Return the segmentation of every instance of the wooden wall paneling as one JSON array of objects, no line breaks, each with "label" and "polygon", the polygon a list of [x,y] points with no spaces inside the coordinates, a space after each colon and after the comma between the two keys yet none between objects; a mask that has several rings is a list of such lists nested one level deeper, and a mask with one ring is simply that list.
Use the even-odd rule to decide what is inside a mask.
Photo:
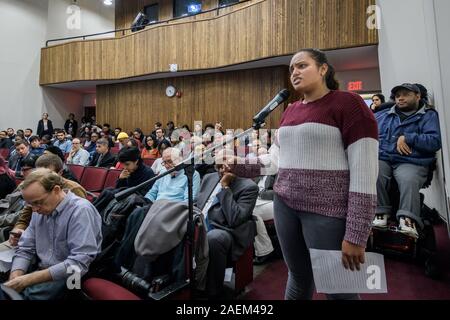
[{"label": "wooden wall paneling", "polygon": [[[108,122],[114,127],[119,126],[128,132],[139,126],[146,134],[152,130],[155,121],[160,121],[164,124],[171,119],[178,125],[188,124],[192,130],[194,121],[202,121],[203,125],[221,120],[226,128],[233,129],[241,128],[245,129],[251,125],[251,120],[255,114],[283,88],[287,87],[288,73],[287,66],[269,68],[175,78],[143,81],[109,85],[97,86],[97,118],[101,123]],[[282,110],[281,107],[270,115],[267,128],[278,127]],[[183,93],[181,98],[169,98],[165,96],[165,89],[170,83]]]}]

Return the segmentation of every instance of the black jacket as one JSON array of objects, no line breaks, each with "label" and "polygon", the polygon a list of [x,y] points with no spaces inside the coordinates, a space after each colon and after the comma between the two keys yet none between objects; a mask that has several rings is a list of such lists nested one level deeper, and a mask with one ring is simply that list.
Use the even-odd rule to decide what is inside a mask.
[{"label": "black jacket", "polygon": [[73,138],[77,136],[78,132],[77,133],[78,128],[78,124],[76,120],[72,120],[72,127],[71,125],[72,130],[70,132],[70,126],[71,120],[69,119],[65,121],[64,128],[67,134],[70,134]]},{"label": "black jacket", "polygon": [[38,121],[37,134],[41,139],[42,137],[43,136],[47,134],[52,135],[53,135],[54,130],[53,128],[52,121],[50,120],[48,120],[47,126],[48,124],[48,129],[46,132],[44,129],[44,124],[42,119]]},{"label": "black jacket", "polygon": [[[231,233],[233,237],[231,253],[232,261],[236,261],[253,242],[256,234],[256,226],[253,220],[252,215],[258,195],[258,187],[251,179],[236,177],[228,189],[222,189],[217,195],[219,202],[212,206],[208,212],[210,224],[215,228],[225,230]],[[206,204],[208,199],[220,180],[219,174],[216,172],[204,176],[197,199],[197,207],[202,210]]]},{"label": "black jacket", "polygon": [[8,175],[9,174],[3,173],[5,174],[0,174],[0,199],[6,198],[5,197],[5,196],[11,193],[16,189],[16,185],[15,180]]},{"label": "black jacket", "polygon": [[[129,177],[124,179],[118,179],[116,184],[116,188],[120,188],[124,187],[127,188],[136,186],[154,177],[155,175],[152,169],[141,162],[138,168],[135,172],[131,173]],[[150,190],[153,185],[153,182],[146,187],[139,190],[140,194],[144,195]]]},{"label": "black jacket", "polygon": [[[116,158],[108,151],[104,156],[100,163],[98,167],[100,167],[109,168],[114,166],[116,162]],[[100,157],[100,154],[96,152],[93,158],[89,164],[89,166],[97,166],[97,162],[99,157]]]}]

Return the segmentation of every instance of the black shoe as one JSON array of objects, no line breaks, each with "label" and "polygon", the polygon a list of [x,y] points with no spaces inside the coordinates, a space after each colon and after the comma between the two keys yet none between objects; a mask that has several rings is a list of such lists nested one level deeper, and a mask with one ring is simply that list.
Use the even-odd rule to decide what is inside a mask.
[{"label": "black shoe", "polygon": [[258,256],[254,258],[253,263],[255,265],[262,265],[269,262],[271,260],[272,260],[273,255],[272,252],[268,254],[263,256]]}]

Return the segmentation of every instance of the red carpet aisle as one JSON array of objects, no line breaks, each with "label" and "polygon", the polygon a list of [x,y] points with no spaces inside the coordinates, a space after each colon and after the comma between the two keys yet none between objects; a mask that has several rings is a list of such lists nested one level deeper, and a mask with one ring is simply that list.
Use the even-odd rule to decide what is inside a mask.
[{"label": "red carpet aisle", "polygon": [[[445,225],[440,225],[435,228],[438,248],[438,256],[439,262],[442,272],[442,276],[440,280],[433,280],[425,276],[424,269],[421,265],[385,258],[387,277],[388,293],[372,295],[366,294],[362,295],[362,300],[450,300],[450,243]],[[278,260],[269,264],[266,268],[253,282],[249,287],[249,292],[244,295],[243,300],[282,300],[284,296],[284,292],[287,276],[287,269],[283,260]],[[313,296],[315,300],[324,300],[326,296],[317,293]]]}]

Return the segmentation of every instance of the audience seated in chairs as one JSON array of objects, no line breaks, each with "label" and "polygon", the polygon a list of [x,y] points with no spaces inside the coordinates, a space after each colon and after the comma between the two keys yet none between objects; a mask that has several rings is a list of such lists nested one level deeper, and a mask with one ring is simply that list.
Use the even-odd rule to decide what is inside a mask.
[{"label": "audience seated in chairs", "polygon": [[[120,188],[124,187],[127,188],[136,186],[150,179],[155,176],[155,175],[151,168],[145,165],[141,158],[139,149],[136,147],[126,147],[121,149],[118,155],[118,161],[122,164],[124,168],[119,177],[116,184],[116,188]],[[146,194],[152,186],[154,184],[151,184],[146,187],[138,191],[143,195]]]},{"label": "audience seated in chairs", "polygon": [[71,151],[70,151],[66,161],[67,164],[74,164],[79,165],[86,166],[89,164],[89,160],[90,156],[89,152],[83,149],[81,145],[81,142],[79,138],[74,138],[72,141],[72,147]]},{"label": "audience seated in chairs", "polygon": [[[32,210],[31,206],[25,205],[21,211],[16,222],[10,235],[9,241],[0,245],[0,251],[6,247],[17,246],[20,236],[27,228],[29,226],[32,215]],[[48,169],[60,175],[63,171],[63,164],[60,158],[53,154],[47,154],[38,158],[35,162],[35,166],[38,168],[43,168]],[[82,198],[86,198],[86,190],[76,182],[66,179],[62,176],[63,185],[63,189],[67,191],[68,190],[77,196]],[[27,177],[31,172],[34,167],[34,164],[28,161],[24,163],[22,168],[24,177]]]},{"label": "audience seated in chairs", "polygon": [[[175,171],[157,180],[145,196],[148,199],[153,202],[162,199],[177,201],[188,201],[188,184],[187,177],[183,169],[182,171]],[[180,150],[173,148],[168,148],[164,150],[162,157],[162,164],[164,168],[161,173],[165,171],[173,168],[177,165],[182,162]],[[193,194],[194,202],[197,198],[197,196],[200,185],[200,176],[198,172],[194,171],[193,180]]]},{"label": "audience seated in chairs", "polygon": [[[30,174],[21,186],[23,197],[30,205],[35,214],[26,231],[22,234],[13,259],[9,280],[3,284],[17,291],[26,299],[33,300],[50,300],[63,298],[67,287],[66,280],[76,272],[81,278],[88,270],[90,264],[101,250],[101,217],[93,205],[85,199],[79,197],[70,192],[64,192],[64,181],[62,177],[48,169],[38,169]],[[35,259],[38,263],[37,267],[31,264]]]},{"label": "audience seated in chairs", "polygon": [[209,245],[209,262],[207,276],[207,294],[211,299],[219,298],[223,293],[223,285],[226,266],[230,259],[235,262],[252,244],[256,233],[255,223],[252,218],[252,214],[258,195],[258,187],[252,180],[238,177],[232,173],[234,158],[233,150],[223,149],[217,153],[215,158],[218,172],[205,175],[200,188],[197,203],[197,207],[202,210],[208,230],[207,236]]},{"label": "audience seated in chairs", "polygon": [[[438,115],[434,109],[428,107],[420,97],[420,89],[416,85],[406,83],[392,89],[392,94],[395,98],[396,104],[389,109],[376,113],[379,131],[379,174],[377,184],[378,203],[375,218],[373,222],[373,227],[385,228],[390,215],[395,214],[399,221],[399,230],[404,233],[415,238],[419,238],[419,231],[424,227],[420,216],[421,208],[419,190],[427,179],[430,167],[435,160],[435,154],[441,147],[441,139]],[[389,193],[391,182],[395,177],[400,193],[400,201],[398,211],[394,213],[390,201]]]},{"label": "audience seated in chairs", "polygon": [[114,166],[116,162],[116,158],[109,152],[109,142],[105,139],[102,138],[97,141],[96,146],[96,152],[92,160],[89,164],[89,166],[100,167],[109,168]]}]

